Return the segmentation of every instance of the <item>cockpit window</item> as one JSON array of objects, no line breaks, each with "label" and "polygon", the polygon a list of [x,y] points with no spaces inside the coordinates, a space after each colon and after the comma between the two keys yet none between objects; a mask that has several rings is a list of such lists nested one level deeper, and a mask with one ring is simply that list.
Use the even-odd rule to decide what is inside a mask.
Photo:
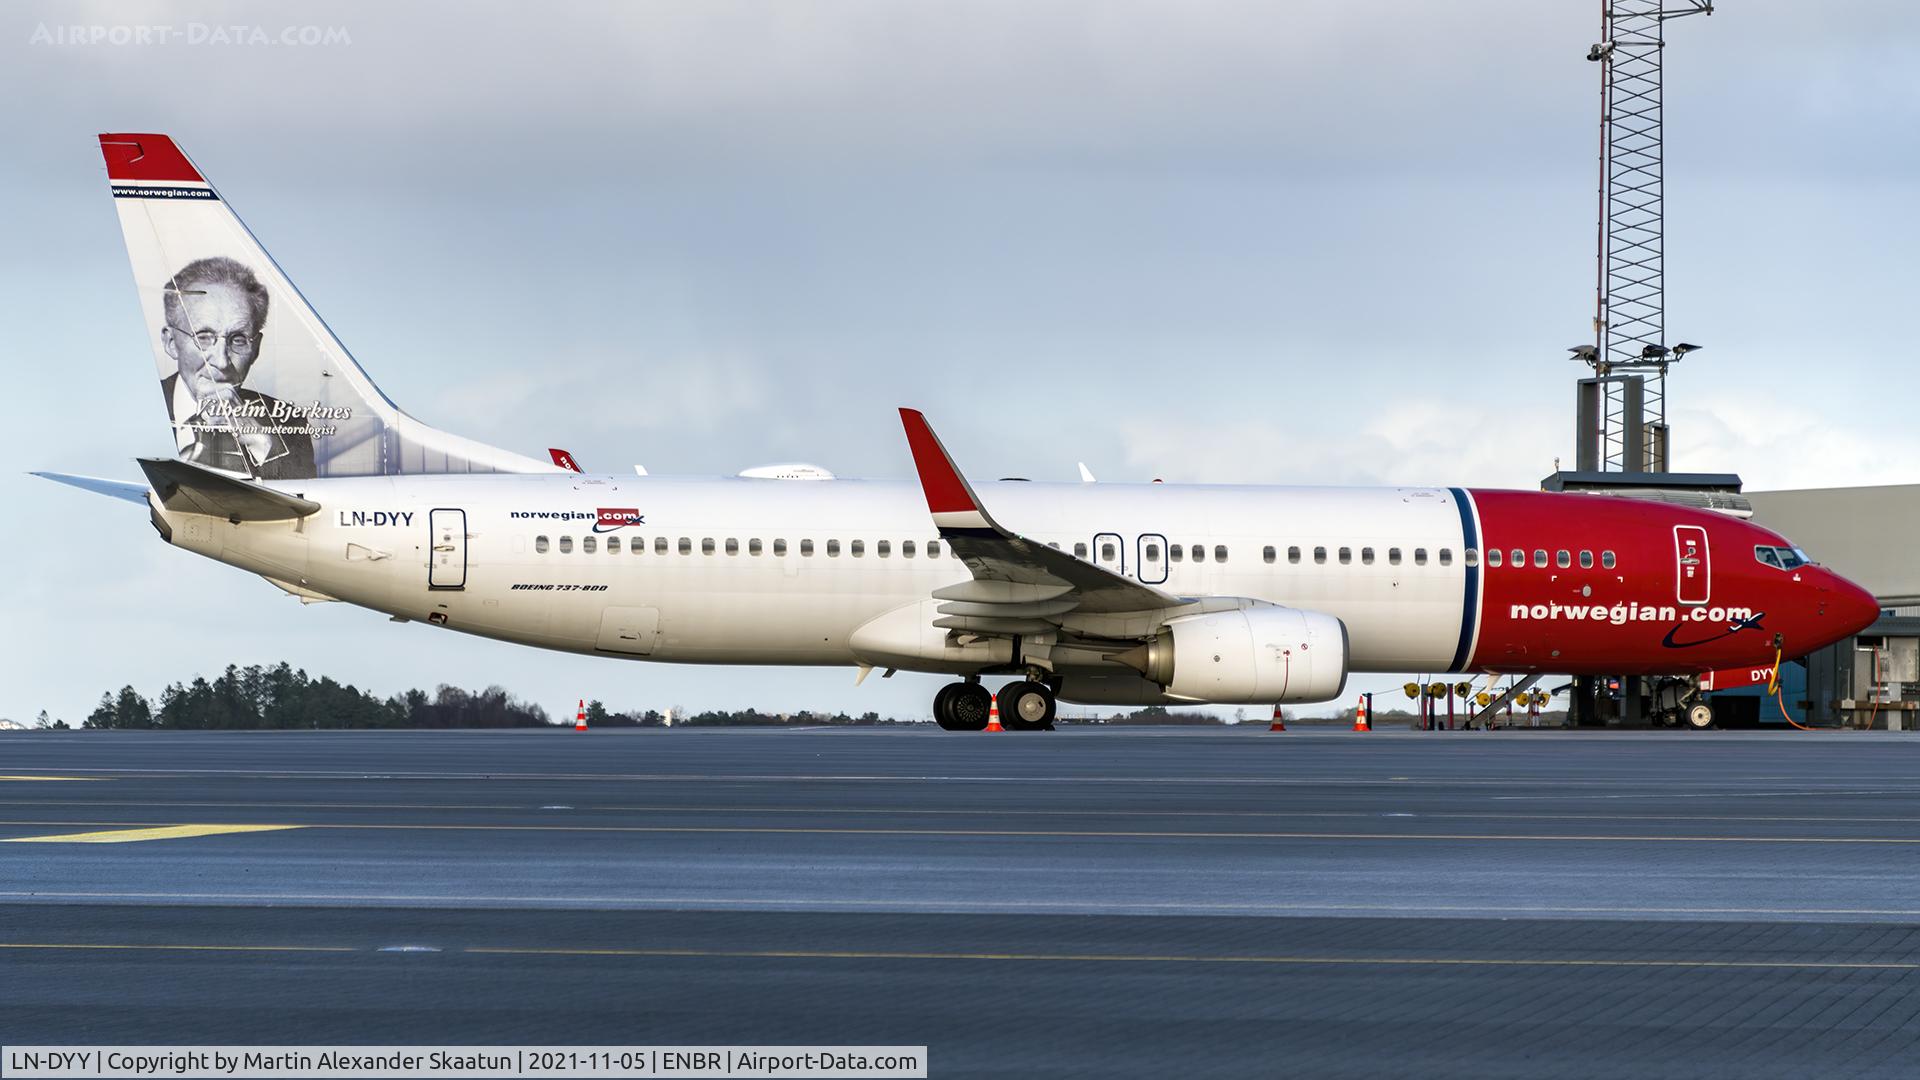
[{"label": "cockpit window", "polygon": [[1808,564],[1810,561],[1800,549],[1789,547],[1757,545],[1755,549],[1756,559],[1763,564],[1785,570],[1791,570]]}]

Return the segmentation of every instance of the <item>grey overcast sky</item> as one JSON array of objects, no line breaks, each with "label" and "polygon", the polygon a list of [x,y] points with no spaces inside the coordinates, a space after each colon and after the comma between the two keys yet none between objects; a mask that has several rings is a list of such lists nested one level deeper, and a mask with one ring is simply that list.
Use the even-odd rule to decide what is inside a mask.
[{"label": "grey overcast sky", "polygon": [[[712,670],[565,657],[404,624],[336,604],[304,608],[265,583],[160,544],[136,509],[23,475],[40,468],[137,479],[133,457],[170,447],[94,133],[160,130],[178,138],[388,394],[425,421],[529,453],[563,444],[594,469],[726,474],[763,461],[813,460],[844,475],[907,476],[895,405],[925,407],[969,472],[1068,479],[1081,459],[1105,479],[1535,485],[1570,448],[1571,346],[1590,336],[1598,71],[1582,57],[1599,30],[1592,0],[851,3],[700,3],[11,3],[0,16],[0,99],[7,103],[0,303],[7,347],[3,648],[0,717],[81,719],[101,691],[284,659],[385,694],[414,685],[499,683],[560,713],[583,695],[620,707],[813,707],[921,714],[937,680],[907,675],[853,689],[851,671]],[[1920,436],[1905,414],[1920,215],[1920,8],[1901,0],[1731,0],[1668,28],[1669,328],[1707,347],[1673,377],[1676,468],[1740,471],[1754,488],[1920,481]],[[312,46],[194,43],[232,25],[343,30],[347,40]],[[164,44],[73,43],[73,27],[173,27]]]}]

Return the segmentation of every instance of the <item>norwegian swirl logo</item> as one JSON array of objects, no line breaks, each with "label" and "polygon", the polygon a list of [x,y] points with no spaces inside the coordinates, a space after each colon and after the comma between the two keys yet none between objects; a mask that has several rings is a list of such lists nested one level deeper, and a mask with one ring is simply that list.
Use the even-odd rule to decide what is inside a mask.
[{"label": "norwegian swirl logo", "polygon": [[644,516],[635,508],[598,508],[596,521],[592,531],[597,533],[610,532],[627,526],[644,524]]}]

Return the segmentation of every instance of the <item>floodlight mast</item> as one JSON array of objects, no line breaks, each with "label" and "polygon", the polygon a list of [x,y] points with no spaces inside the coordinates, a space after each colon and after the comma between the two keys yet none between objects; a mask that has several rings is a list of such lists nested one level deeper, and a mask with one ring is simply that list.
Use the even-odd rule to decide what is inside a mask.
[{"label": "floodlight mast", "polygon": [[[1591,414],[1579,432],[1578,458],[1583,468],[1600,471],[1663,472],[1669,471],[1665,379],[1670,364],[1698,346],[1666,346],[1664,292],[1663,26],[1668,19],[1713,12],[1712,0],[1603,0],[1601,40],[1590,48],[1586,58],[1602,66],[1594,345],[1571,350],[1595,371],[1591,392],[1583,387],[1583,410]],[[1587,407],[1588,392],[1599,399]]]}]

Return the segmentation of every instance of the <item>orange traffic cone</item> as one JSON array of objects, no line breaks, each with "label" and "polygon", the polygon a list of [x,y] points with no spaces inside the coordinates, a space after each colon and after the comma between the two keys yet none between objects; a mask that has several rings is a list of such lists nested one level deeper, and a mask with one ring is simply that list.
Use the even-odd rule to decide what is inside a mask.
[{"label": "orange traffic cone", "polygon": [[990,732],[999,732],[1004,730],[1000,722],[997,698],[990,699],[989,723],[984,730]]},{"label": "orange traffic cone", "polygon": [[1270,727],[1270,731],[1284,731],[1286,730],[1282,708],[1278,703],[1273,708]]},{"label": "orange traffic cone", "polygon": [[1370,732],[1370,719],[1367,709],[1366,700],[1363,695],[1359,700],[1356,709],[1354,725],[1352,730],[1356,732]]},{"label": "orange traffic cone", "polygon": [[580,732],[589,731],[587,722],[586,711],[584,705],[584,700],[582,699],[579,704],[579,709],[577,715],[575,730]]}]

